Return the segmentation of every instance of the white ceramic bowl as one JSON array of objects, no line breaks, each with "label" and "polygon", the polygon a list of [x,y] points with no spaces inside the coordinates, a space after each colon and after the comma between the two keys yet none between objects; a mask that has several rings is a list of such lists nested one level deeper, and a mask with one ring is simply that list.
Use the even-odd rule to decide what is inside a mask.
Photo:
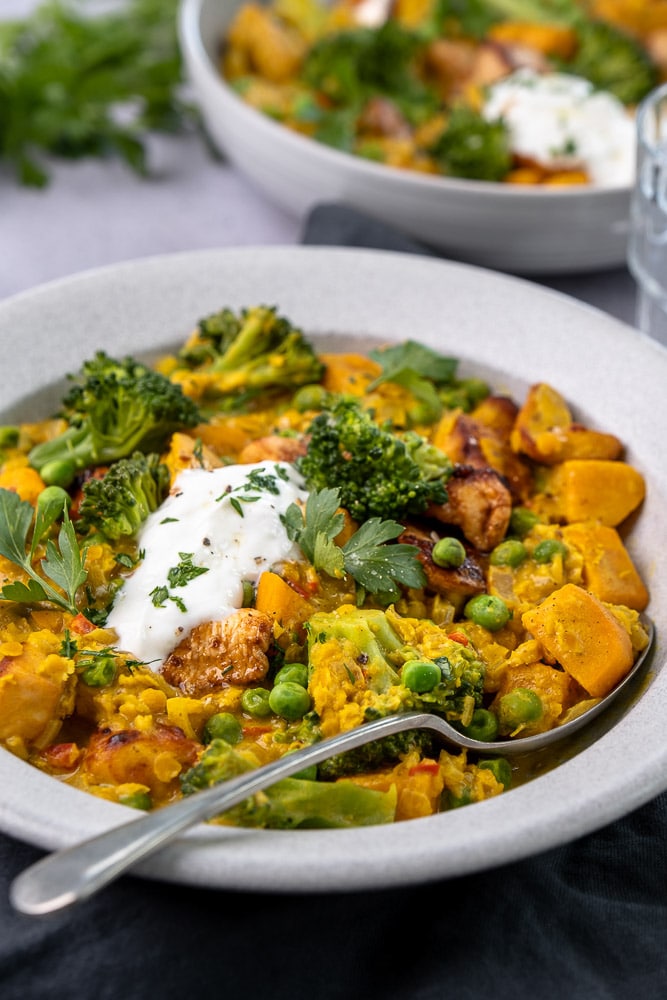
[{"label": "white ceramic bowl", "polygon": [[397,227],[453,258],[526,275],[586,272],[623,265],[626,257],[630,188],[593,188],[589,186],[543,188],[443,178],[387,167],[332,149],[287,129],[244,103],[222,79],[216,67],[218,46],[232,15],[244,0],[182,0],[179,21],[181,45],[189,76],[212,142],[269,198],[299,218],[320,202],[343,202]]},{"label": "white ceramic bowl", "polygon": [[[646,475],[648,495],[630,537],[630,550],[651,591],[650,613],[656,624],[657,643],[648,674],[641,685],[568,744],[568,758],[554,769],[483,803],[408,822],[350,830],[266,831],[200,826],[139,869],[145,876],[206,886],[261,891],[335,891],[399,885],[464,874],[525,857],[597,829],[667,789],[667,678],[665,640],[667,633],[667,466],[664,461],[664,391],[667,384],[667,349],[605,314],[529,282],[469,266],[410,255],[331,248],[267,247],[205,251],[130,262],[56,282],[0,303],[0,343],[7,345],[0,422],[31,419],[53,412],[66,385],[63,378],[102,345],[109,353],[151,356],[179,345],[199,318],[225,305],[235,308],[262,303],[275,304],[323,348],[364,350],[377,342],[417,337],[432,348],[460,357],[460,375],[477,374],[520,398],[531,383],[546,378],[568,398],[578,419],[618,435],[628,444],[627,458]],[[0,829],[47,849],[66,846],[133,818],[132,810],[75,790],[0,749]]]}]

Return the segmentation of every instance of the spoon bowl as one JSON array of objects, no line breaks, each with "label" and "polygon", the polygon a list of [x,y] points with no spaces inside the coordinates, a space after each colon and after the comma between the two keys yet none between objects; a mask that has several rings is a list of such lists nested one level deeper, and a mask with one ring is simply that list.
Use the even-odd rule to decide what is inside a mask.
[{"label": "spoon bowl", "polygon": [[628,673],[611,692],[582,714],[546,732],[507,740],[484,742],[465,735],[439,716],[419,711],[387,716],[289,754],[269,764],[216,785],[110,830],[98,836],[48,856],[28,868],[15,879],[10,889],[10,901],[17,911],[30,915],[46,915],[86,899],[196,823],[211,819],[275,783],[340,753],[407,730],[429,729],[447,746],[498,756],[521,756],[556,744],[571,736],[608,708],[629,685],[646,663],[653,644],[655,630],[652,623],[644,620],[649,640]]}]

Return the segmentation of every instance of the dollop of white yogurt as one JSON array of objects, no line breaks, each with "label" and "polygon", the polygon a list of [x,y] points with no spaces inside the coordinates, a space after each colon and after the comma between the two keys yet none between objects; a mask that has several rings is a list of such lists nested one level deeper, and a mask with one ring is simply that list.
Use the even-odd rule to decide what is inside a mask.
[{"label": "dollop of white yogurt", "polygon": [[212,620],[222,620],[243,605],[243,581],[257,582],[262,572],[281,562],[303,558],[298,546],[289,540],[281,517],[293,501],[305,502],[308,495],[296,470],[288,463],[264,462],[213,469],[186,469],[179,474],[169,495],[160,507],[147,518],[138,535],[138,546],[144,557],[124,583],[115,600],[106,624],[117,631],[119,648],[128,651],[158,671],[169,654],[194,626]]},{"label": "dollop of white yogurt", "polygon": [[581,168],[586,170],[593,184],[604,187],[631,186],[635,172],[635,126],[633,117],[612,93],[596,91],[590,81],[565,73],[540,74],[524,67],[490,87],[482,113],[489,122],[503,118],[509,130],[512,150],[517,154],[532,159],[548,168],[564,169]]}]

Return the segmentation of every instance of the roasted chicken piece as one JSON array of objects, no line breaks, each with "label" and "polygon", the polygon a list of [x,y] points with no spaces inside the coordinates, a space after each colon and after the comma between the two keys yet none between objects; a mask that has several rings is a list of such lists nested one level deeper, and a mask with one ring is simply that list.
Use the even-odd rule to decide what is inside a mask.
[{"label": "roasted chicken piece", "polygon": [[273,622],[270,616],[254,609],[238,609],[222,621],[212,621],[196,626],[168,657],[162,671],[164,678],[188,696],[199,697],[229,684],[247,685],[259,682],[266,676],[269,666],[267,654],[273,638]]},{"label": "roasted chicken piece", "polygon": [[459,568],[447,568],[437,565],[432,558],[433,549],[438,539],[434,534],[413,526],[408,526],[398,538],[399,542],[416,546],[419,551],[419,559],[422,564],[428,581],[427,586],[433,592],[444,595],[455,593],[467,596],[485,592],[485,578],[483,569],[468,547],[465,561]]},{"label": "roasted chicken piece", "polygon": [[511,493],[502,476],[490,467],[477,469],[469,465],[457,465],[447,482],[448,501],[444,504],[431,504],[426,514],[444,524],[457,525],[465,537],[478,551],[487,552],[494,548],[506,535],[512,509]]},{"label": "roasted chicken piece", "polygon": [[195,763],[200,747],[197,742],[186,737],[180,728],[175,726],[159,725],[149,732],[133,729],[116,730],[102,729],[93,735],[84,753],[79,772],[79,780],[94,785],[135,783],[146,786],[158,801],[163,800],[170,790],[176,789],[178,775]]},{"label": "roasted chicken piece", "polygon": [[266,460],[275,461],[293,462],[299,457],[305,454],[307,447],[307,441],[302,438],[277,435],[268,435],[252,441],[241,450],[238,459],[239,464],[250,464]]},{"label": "roasted chicken piece", "polygon": [[433,435],[433,443],[450,457],[456,463],[480,469],[490,467],[504,477],[515,502],[523,503],[532,492],[532,471],[528,462],[511,447],[510,439],[518,412],[516,404],[508,397],[492,396],[484,400],[470,415],[460,410],[453,410],[442,417]]}]

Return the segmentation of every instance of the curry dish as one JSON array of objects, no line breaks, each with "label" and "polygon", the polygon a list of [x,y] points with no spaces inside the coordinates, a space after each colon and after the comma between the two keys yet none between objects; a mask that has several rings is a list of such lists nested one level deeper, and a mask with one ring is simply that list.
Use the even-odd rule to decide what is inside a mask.
[{"label": "curry dish", "polygon": [[292,131],[336,149],[379,164],[433,175],[523,185],[632,186],[634,167],[634,111],[641,100],[667,76],[667,3],[663,0],[429,0],[272,0],[266,3],[246,0],[234,13],[220,46],[220,73],[243,101]]},{"label": "curry dish", "polygon": [[[459,362],[412,340],[363,353],[327,353],[273,306],[253,305],[239,311],[226,308],[201,320],[180,348],[154,365],[99,352],[72,375],[56,416],[0,429],[0,740],[4,749],[75,788],[139,809],[152,809],[375,718],[416,708],[438,713],[474,739],[515,739],[552,729],[592,706],[623,678],[649,640],[641,619],[650,597],[625,545],[626,531],[646,495],[644,477],[624,459],[623,443],[612,434],[579,423],[557,387],[541,381],[516,400],[478,379],[459,375]],[[419,818],[502,794],[523,779],[520,766],[494,754],[443,751],[428,732],[409,732],[350,751],[259,793],[218,819],[220,823],[273,828],[356,826]]]}]

